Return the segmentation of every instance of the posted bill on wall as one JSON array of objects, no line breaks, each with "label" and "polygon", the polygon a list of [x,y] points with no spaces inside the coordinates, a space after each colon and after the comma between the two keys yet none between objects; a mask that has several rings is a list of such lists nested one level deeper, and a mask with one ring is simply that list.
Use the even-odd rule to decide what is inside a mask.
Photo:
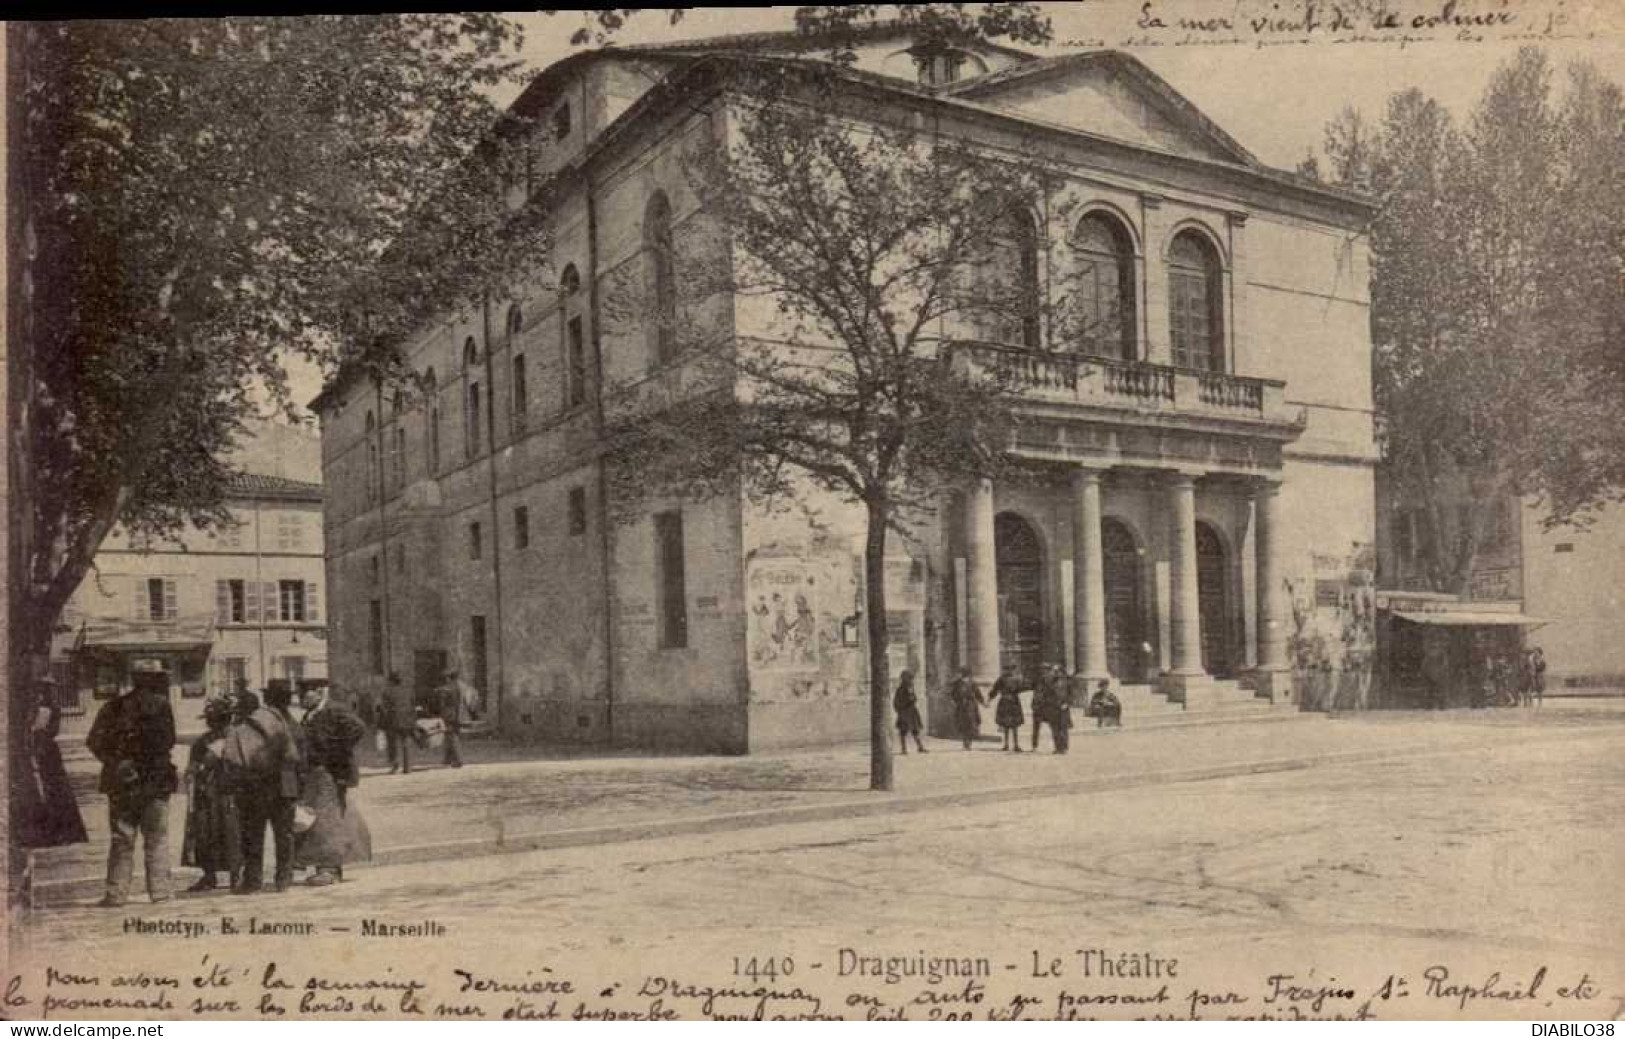
[{"label": "posted bill on wall", "polygon": [[[9,1020],[1603,1020],[1625,1018],[1624,660],[1613,642],[1625,522],[1597,465],[1625,232],[1625,17],[1602,0],[1093,0],[1000,6],[980,22],[924,4],[869,22],[781,9],[525,13],[517,77],[480,85],[534,142],[500,177],[504,221],[541,216],[547,261],[398,331],[390,364],[314,350],[282,359],[295,413],[234,436],[224,524],[107,525],[79,586],[38,640],[13,636],[10,948],[0,1005]],[[81,65],[45,60],[75,31],[43,23],[10,33],[9,161],[36,154],[37,114],[79,111],[85,192],[124,190],[137,159],[205,201],[221,189],[168,165],[195,137],[142,149],[156,82],[187,121],[185,75],[254,37],[277,67],[277,23],[251,20],[223,37],[171,23],[83,43]],[[225,256],[265,321],[213,326],[189,350],[292,328],[309,276],[264,242]],[[16,436],[60,406],[47,357],[32,356],[23,393],[10,367],[15,502],[66,479],[49,435]],[[300,241],[292,169],[268,170],[262,210],[237,192],[207,234]],[[674,413],[718,362],[738,391],[701,418],[637,426],[653,399]],[[12,171],[12,239],[21,234],[65,172]],[[171,326],[170,299],[221,307],[219,285],[181,265],[152,291]],[[307,162],[354,170],[325,121]],[[269,376],[248,362],[218,372],[224,398]],[[267,119],[326,118],[310,98],[257,110]],[[143,195],[107,247],[170,203]],[[11,252],[14,272],[61,259],[38,242]],[[12,279],[12,298],[50,301],[68,289]],[[42,99],[111,76],[74,106]],[[477,249],[422,252],[422,274]]]}]

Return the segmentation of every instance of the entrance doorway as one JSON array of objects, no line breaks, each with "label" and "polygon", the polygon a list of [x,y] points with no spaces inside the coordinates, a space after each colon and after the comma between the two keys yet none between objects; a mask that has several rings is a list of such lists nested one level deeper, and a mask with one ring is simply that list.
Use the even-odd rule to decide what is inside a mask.
[{"label": "entrance doorway", "polygon": [[1001,665],[1015,668],[1018,674],[1029,680],[1035,679],[1042,664],[1046,631],[1043,586],[1043,553],[1040,541],[1029,523],[1015,513],[1001,513],[995,519],[995,553],[999,618]]},{"label": "entrance doorway", "polygon": [[1234,666],[1230,621],[1228,555],[1222,539],[1210,525],[1198,521],[1196,529],[1197,564],[1202,667],[1210,675],[1221,678],[1233,678]]},{"label": "entrance doorway", "polygon": [[1145,680],[1145,639],[1142,591],[1142,561],[1139,545],[1130,530],[1118,520],[1103,519],[1101,528],[1107,664],[1108,672],[1122,683],[1139,683]]}]

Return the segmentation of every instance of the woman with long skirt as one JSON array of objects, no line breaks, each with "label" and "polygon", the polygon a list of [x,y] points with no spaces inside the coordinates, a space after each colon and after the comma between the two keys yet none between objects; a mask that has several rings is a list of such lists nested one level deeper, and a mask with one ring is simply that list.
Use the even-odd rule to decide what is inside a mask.
[{"label": "woman with long skirt", "polygon": [[341,703],[333,701],[327,688],[312,688],[305,691],[304,703],[307,709],[303,722],[304,747],[307,770],[300,801],[313,817],[311,825],[296,837],[295,864],[316,869],[306,883],[312,886],[327,886],[343,879],[343,865],[371,859],[371,839],[367,825],[349,792],[358,784],[359,776],[354,749],[367,732],[364,724],[356,714]]}]

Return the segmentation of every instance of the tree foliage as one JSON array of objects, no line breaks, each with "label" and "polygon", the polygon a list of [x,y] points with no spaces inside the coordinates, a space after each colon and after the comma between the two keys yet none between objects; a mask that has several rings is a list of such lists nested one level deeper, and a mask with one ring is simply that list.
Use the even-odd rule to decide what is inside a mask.
[{"label": "tree foliage", "polygon": [[[535,239],[537,231],[490,219],[500,202],[489,185],[459,173],[499,116],[487,92],[516,73],[517,26],[490,15],[395,15],[391,16],[40,23],[26,27],[24,187],[30,245],[32,396],[28,426],[34,475],[28,601],[35,652],[114,522],[159,538],[189,523],[204,527],[224,522],[223,496],[230,473],[224,459],[267,391],[272,405],[289,408],[284,360],[292,353],[327,362],[354,338],[359,313],[379,331],[408,326],[427,310],[453,304]],[[444,262],[418,264],[429,241]]]},{"label": "tree foliage", "polygon": [[[708,298],[736,301],[742,313],[768,314],[771,331],[735,336],[730,325],[684,323],[684,366],[693,374],[670,393],[644,393],[613,422],[618,497],[636,501],[651,492],[702,497],[739,490],[758,502],[794,501],[809,485],[866,511],[865,560],[874,786],[888,788],[885,540],[936,506],[945,488],[1005,471],[1012,426],[1012,369],[1003,363],[971,364],[964,348],[987,327],[1032,320],[1037,298],[1021,290],[1022,271],[1011,263],[1012,214],[1027,214],[1051,194],[1042,172],[1011,156],[989,156],[962,142],[921,132],[905,113],[892,120],[870,111],[863,118],[827,84],[760,70],[748,78],[729,147],[697,152],[688,163],[688,181],[721,248],[688,250],[710,256],[683,276],[690,313]],[[617,309],[651,318],[660,308],[627,285],[609,294],[631,293],[637,304]]]},{"label": "tree foliage", "polygon": [[1384,459],[1399,496],[1425,504],[1423,543],[1435,546],[1431,578],[1438,590],[1464,591],[1494,509],[1479,508],[1472,522],[1458,522],[1457,500],[1498,503],[1507,496],[1537,498],[1549,524],[1585,522],[1588,512],[1625,494],[1625,469],[1618,460],[1625,443],[1615,416],[1622,386],[1620,285],[1625,255],[1625,214],[1619,191],[1625,162],[1625,112],[1618,87],[1584,64],[1569,69],[1568,90],[1554,100],[1551,68],[1543,51],[1527,47],[1497,70],[1482,98],[1461,126],[1439,103],[1414,89],[1394,95],[1377,127],[1348,110],[1328,127],[1324,150],[1330,179],[1375,194],[1381,206],[1371,231],[1374,387]]}]

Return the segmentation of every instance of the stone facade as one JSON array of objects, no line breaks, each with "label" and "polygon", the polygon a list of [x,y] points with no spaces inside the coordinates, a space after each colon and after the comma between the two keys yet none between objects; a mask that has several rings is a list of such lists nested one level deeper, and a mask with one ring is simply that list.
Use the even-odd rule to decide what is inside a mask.
[{"label": "stone facade", "polygon": [[[945,680],[961,664],[987,682],[1005,665],[1050,662],[1153,690],[1192,710],[1236,692],[1286,699],[1290,637],[1336,609],[1300,593],[1361,566],[1374,538],[1373,444],[1364,201],[1266,168],[1135,60],[1109,51],[1044,63],[1001,47],[962,54],[954,78],[929,83],[941,129],[999,149],[1042,139],[1064,184],[1070,226],[1042,227],[1044,278],[1064,274],[1079,221],[1095,213],[1122,241],[1121,290],[1134,307],[1115,358],[1070,351],[1019,354],[1027,422],[1013,450],[1034,474],[1020,483],[943,488],[940,510],[904,544],[894,537],[887,569],[893,665],[921,675],[929,726],[941,730]],[[436,387],[426,401],[395,409],[377,387],[341,378],[315,402],[322,417],[335,676],[345,685],[378,686],[392,670],[424,687],[447,662],[477,681],[495,723],[510,736],[733,752],[857,737],[867,730],[860,510],[813,493],[775,513],[734,495],[696,504],[650,503],[630,518],[617,515],[597,458],[597,430],[617,398],[688,385],[682,357],[666,359],[643,314],[614,303],[647,269],[652,222],[668,223],[678,267],[719,248],[684,180],[682,151],[720,145],[738,112],[724,72],[683,80],[726,42],[581,55],[544,72],[517,105],[538,114],[575,106],[559,161],[576,163],[555,204],[553,269],[513,301],[446,318],[404,345],[405,360]],[[858,67],[909,81],[862,80],[867,102],[920,104],[920,76],[942,77],[944,65],[915,60],[906,39],[876,37],[859,50]],[[772,308],[746,299],[682,306],[681,322],[717,337],[773,338]],[[954,363],[978,366],[1013,354],[999,343],[964,347]],[[1190,364],[1195,292],[1206,353]],[[663,76],[679,87],[646,94]]]},{"label": "stone facade", "polygon": [[65,686],[64,730],[86,732],[98,705],[129,685],[131,669],[156,665],[169,673],[178,726],[187,731],[202,731],[201,707],[206,695],[229,690],[239,678],[258,691],[272,678],[326,678],[328,666],[321,486],[280,477],[246,476],[238,478],[228,503],[238,527],[212,534],[187,529],[176,542],[133,543],[127,532],[116,529],[98,550],[94,570],[69,600],[53,649],[52,670]]}]

